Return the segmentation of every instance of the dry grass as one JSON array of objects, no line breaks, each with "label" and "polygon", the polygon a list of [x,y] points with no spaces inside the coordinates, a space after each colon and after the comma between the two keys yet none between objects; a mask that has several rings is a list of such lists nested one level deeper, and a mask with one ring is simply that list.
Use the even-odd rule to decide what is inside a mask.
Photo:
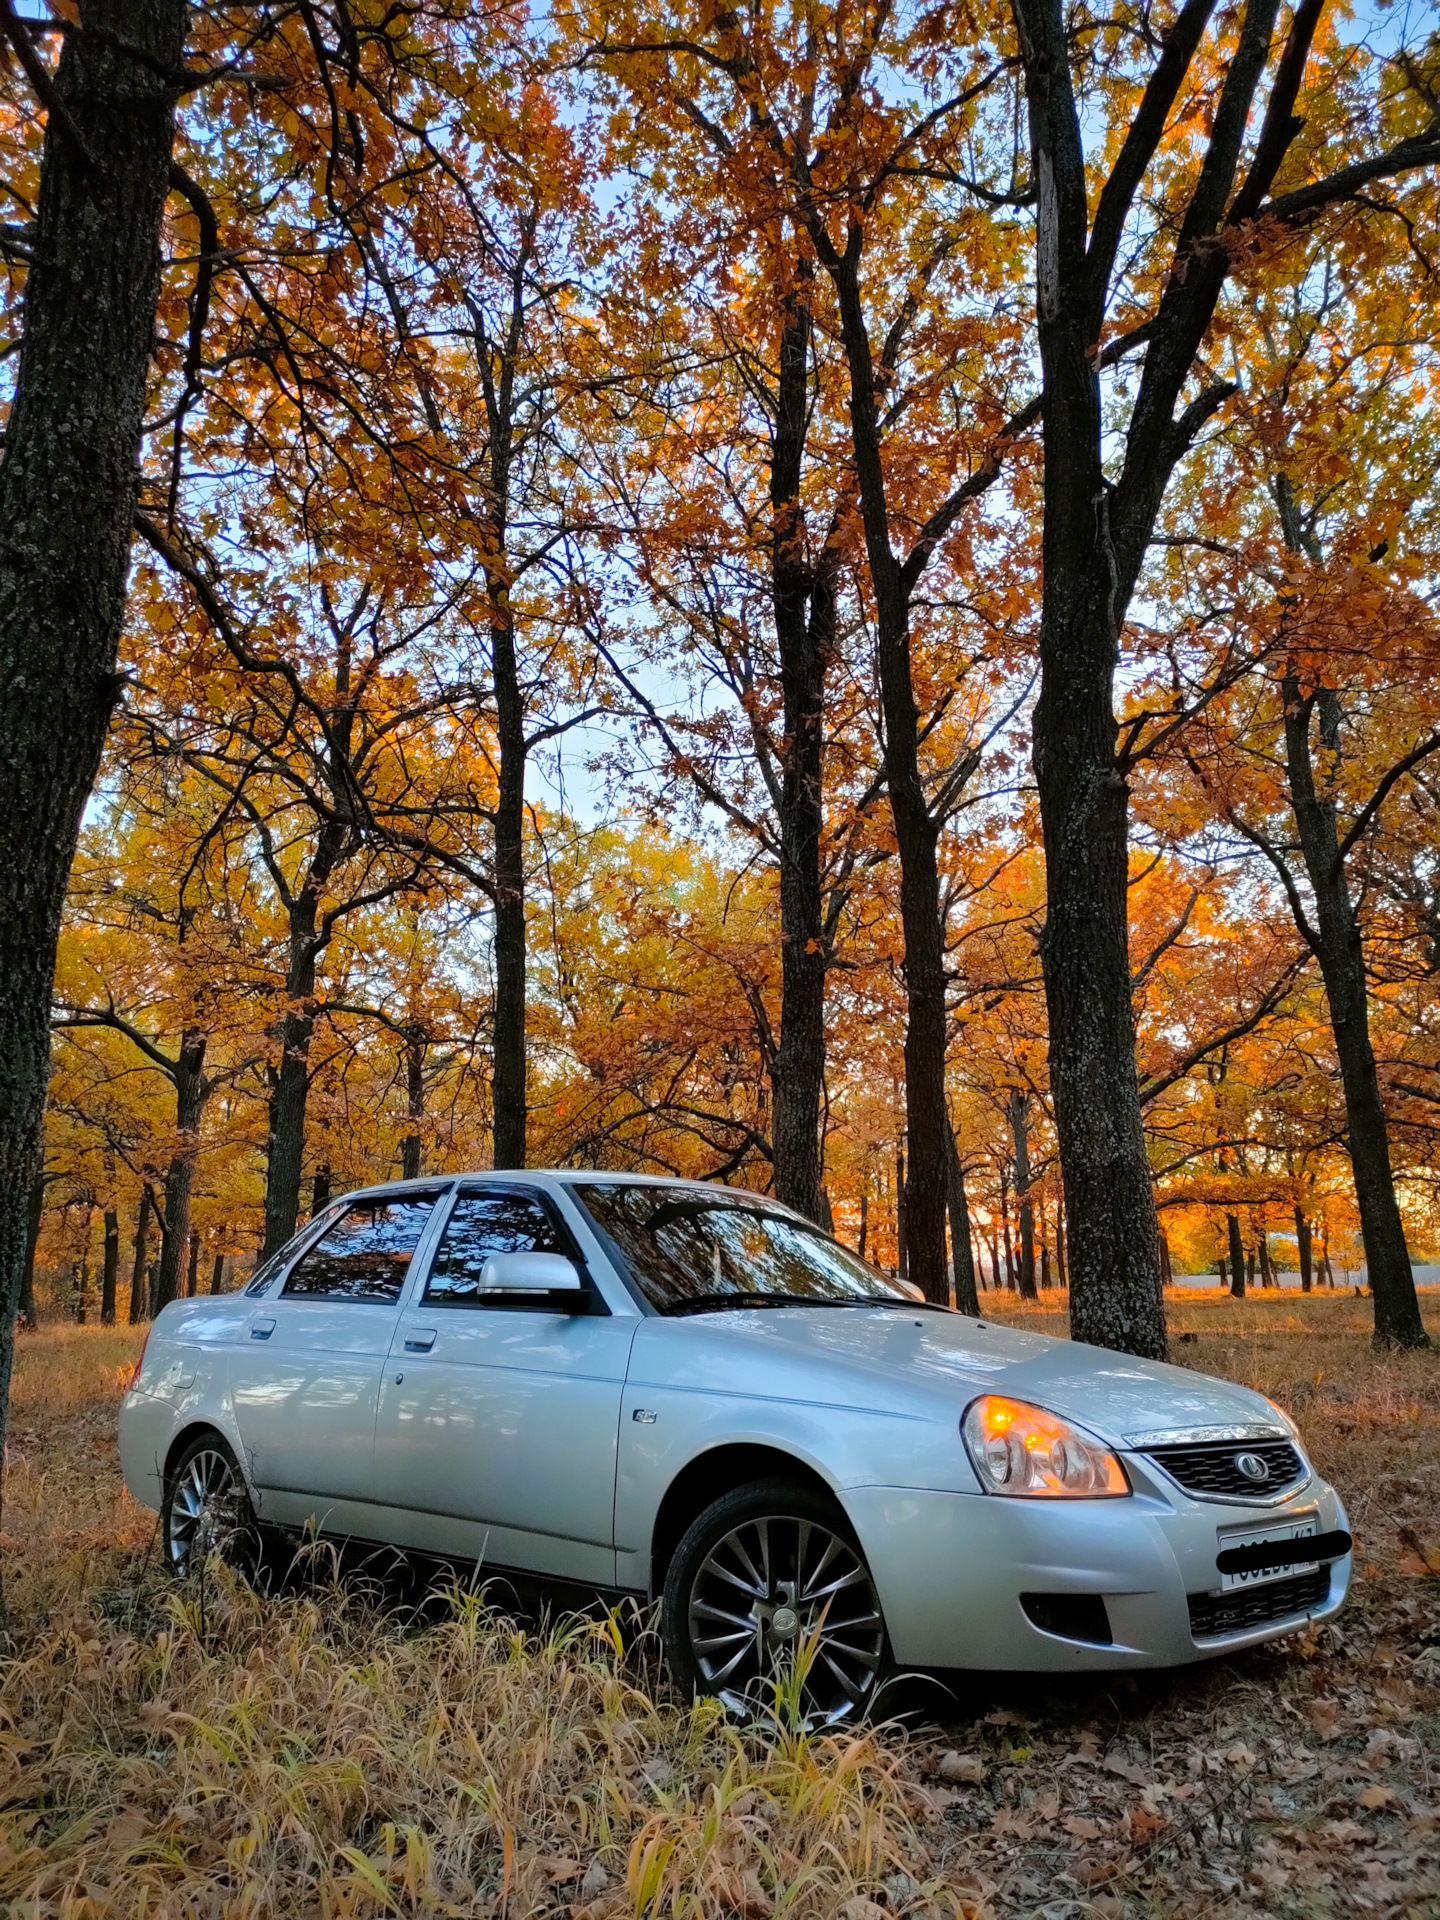
[{"label": "dry grass", "polygon": [[377,1610],[352,1586],[263,1603],[217,1572],[199,1589],[167,1585],[145,1563],[152,1522],[120,1489],[113,1434],[120,1376],[137,1343],[128,1332],[56,1329],[22,1342],[6,1493],[6,1571],[21,1644],[0,1685],[0,1896],[16,1916],[461,1915],[879,1920],[883,1913],[1014,1916],[1440,1914],[1440,1837],[1434,1796],[1440,1712],[1440,1359],[1372,1355],[1364,1301],[1286,1296],[1240,1303],[1177,1294],[1170,1308],[1185,1362],[1258,1385],[1295,1409],[1319,1464],[1343,1489],[1362,1551],[1355,1602],[1339,1624],[1276,1648],[1179,1674],[1081,1684],[992,1686],[949,1707],[948,1721],[826,1739],[735,1728],[669,1700],[644,1646],[626,1652],[603,1620],[524,1632],[461,1592],[426,1617]]}]

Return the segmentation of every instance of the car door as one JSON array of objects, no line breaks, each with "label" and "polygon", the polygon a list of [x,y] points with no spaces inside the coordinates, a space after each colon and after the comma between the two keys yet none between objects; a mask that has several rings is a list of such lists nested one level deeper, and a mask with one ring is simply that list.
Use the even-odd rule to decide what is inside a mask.
[{"label": "car door", "polygon": [[[535,1188],[490,1183],[458,1191],[428,1272],[401,1314],[381,1391],[374,1466],[379,1497],[392,1508],[388,1534],[413,1546],[547,1575],[606,1586],[614,1579],[613,1510],[619,1408],[635,1318],[613,1313],[586,1273],[583,1260],[550,1196]],[[588,1283],[580,1295],[500,1296],[481,1290],[481,1269],[492,1255],[530,1251],[562,1254],[576,1261]]]},{"label": "car door", "polygon": [[256,1299],[233,1359],[231,1382],[234,1413],[262,1517],[295,1526],[312,1522],[325,1531],[385,1538],[375,1526],[373,1473],[375,1421],[381,1375],[392,1340],[409,1263],[422,1245],[443,1188],[356,1197],[291,1265],[276,1296]]}]

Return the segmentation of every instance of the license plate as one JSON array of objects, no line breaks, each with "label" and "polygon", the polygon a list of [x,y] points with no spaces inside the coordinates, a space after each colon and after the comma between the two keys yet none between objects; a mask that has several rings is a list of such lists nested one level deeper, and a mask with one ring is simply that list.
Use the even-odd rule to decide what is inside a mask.
[{"label": "license plate", "polygon": [[[1222,1531],[1218,1533],[1218,1549],[1223,1552],[1231,1549],[1314,1537],[1318,1531],[1318,1517],[1313,1515],[1284,1525],[1255,1531]],[[1259,1570],[1226,1573],[1221,1576],[1221,1591],[1228,1591],[1286,1578],[1311,1569],[1315,1563],[1303,1561]]]}]

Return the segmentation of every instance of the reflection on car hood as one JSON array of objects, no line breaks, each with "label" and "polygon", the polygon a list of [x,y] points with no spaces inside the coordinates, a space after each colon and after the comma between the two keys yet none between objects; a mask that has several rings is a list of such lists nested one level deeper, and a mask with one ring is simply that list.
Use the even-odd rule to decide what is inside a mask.
[{"label": "reflection on car hood", "polygon": [[1118,1448],[1196,1429],[1240,1427],[1285,1432],[1266,1399],[1248,1389],[1182,1368],[952,1314],[885,1308],[742,1309],[690,1318],[648,1321],[637,1343],[634,1365],[658,1384],[703,1382],[705,1389],[748,1396],[814,1401],[852,1409],[949,1419],[979,1393],[997,1392],[1037,1402],[1078,1422]]}]

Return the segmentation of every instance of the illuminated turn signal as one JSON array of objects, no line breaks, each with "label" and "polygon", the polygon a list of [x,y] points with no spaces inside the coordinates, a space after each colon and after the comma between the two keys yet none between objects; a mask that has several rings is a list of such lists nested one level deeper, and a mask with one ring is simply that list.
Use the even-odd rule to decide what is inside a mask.
[{"label": "illuminated turn signal", "polygon": [[971,1403],[961,1421],[962,1437],[984,1489],[1009,1496],[1064,1498],[1128,1496],[1131,1489],[1119,1460],[1099,1442],[1058,1415],[1032,1404],[998,1395],[985,1395]]}]

